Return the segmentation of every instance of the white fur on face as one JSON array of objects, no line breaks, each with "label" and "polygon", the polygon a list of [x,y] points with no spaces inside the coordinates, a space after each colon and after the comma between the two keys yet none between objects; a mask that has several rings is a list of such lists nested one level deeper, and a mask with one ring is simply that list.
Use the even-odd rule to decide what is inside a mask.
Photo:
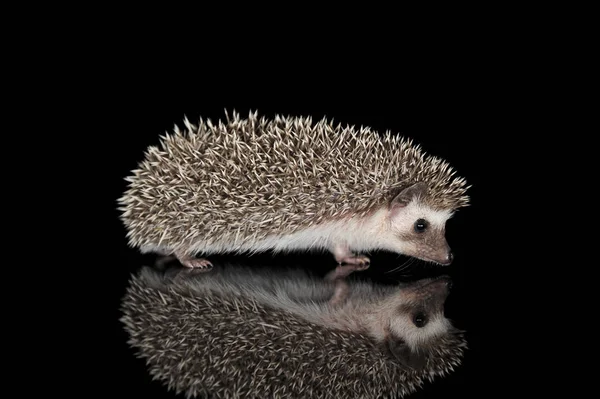
[{"label": "white fur on face", "polygon": [[450,219],[453,215],[452,211],[446,210],[441,211],[432,209],[432,208],[420,202],[413,200],[405,207],[397,210],[391,221],[391,229],[397,233],[407,233],[413,231],[414,223],[419,219],[423,219],[430,223],[431,227],[435,229],[440,229],[444,227],[448,219]]},{"label": "white fur on face", "polygon": [[431,229],[443,229],[448,219],[453,216],[453,212],[449,210],[440,211],[433,209],[419,201],[413,200],[409,204],[402,208],[397,209],[391,212],[386,211],[386,220],[379,222],[384,225],[378,236],[379,248],[411,256],[418,251],[415,243],[410,241],[405,241],[401,239],[401,235],[411,235],[414,231],[414,224],[419,219],[424,219],[429,223]]}]

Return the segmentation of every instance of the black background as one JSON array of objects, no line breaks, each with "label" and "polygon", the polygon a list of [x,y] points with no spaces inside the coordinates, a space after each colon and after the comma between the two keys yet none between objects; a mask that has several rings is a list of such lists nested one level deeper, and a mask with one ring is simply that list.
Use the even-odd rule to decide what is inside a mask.
[{"label": "black background", "polygon": [[[432,8],[433,13],[412,13],[378,8],[373,15],[361,7],[358,18],[344,14],[348,6],[327,15],[325,8],[295,7],[273,16],[272,9],[249,9],[228,4],[224,10],[190,9],[171,14],[165,7],[28,8],[19,24],[15,11],[8,18],[17,27],[6,34],[4,120],[17,123],[5,129],[4,199],[22,206],[3,207],[6,221],[17,220],[17,226],[4,229],[15,240],[6,242],[6,253],[13,252],[23,268],[5,268],[6,313],[24,305],[3,327],[26,341],[22,347],[5,338],[5,356],[15,352],[18,359],[4,362],[21,380],[6,378],[6,387],[82,396],[175,397],[147,375],[144,364],[127,345],[118,309],[130,275],[151,259],[128,247],[116,205],[126,186],[124,179],[143,157],[143,151],[185,116],[222,118],[224,109],[327,117],[343,122],[391,130],[416,139],[429,153],[446,158],[471,185],[472,206],[459,212],[448,224],[448,239],[457,259],[447,270],[456,283],[448,302],[448,315],[468,331],[470,349],[462,367],[412,397],[489,397],[501,391],[517,396],[551,390],[566,380],[572,397],[586,364],[559,359],[565,354],[587,355],[589,342],[578,335],[589,328],[588,314],[578,318],[572,311],[583,306],[580,274],[586,281],[595,256],[578,263],[570,258],[588,249],[581,241],[590,212],[579,200],[591,197],[594,178],[577,181],[596,158],[584,156],[595,131],[586,126],[593,92],[591,31],[585,10],[534,6]],[[373,265],[363,276],[381,278],[379,267],[402,261],[384,254],[372,254]],[[40,299],[21,283],[40,280]],[[330,257],[307,257],[317,267],[330,264]],[[559,277],[558,284],[542,284],[548,275]],[[555,369],[559,378],[550,378],[542,368]],[[574,372],[577,379],[565,379],[565,370]],[[566,332],[577,334],[576,340],[566,340]],[[577,201],[575,206],[564,208],[569,198]],[[566,294],[565,288],[575,289],[578,295]],[[25,139],[23,144],[12,144],[15,138]],[[566,283],[573,271],[577,281]]]},{"label": "black background", "polygon": [[[447,225],[447,237],[455,255],[454,263],[442,271],[453,276],[454,286],[447,304],[447,315],[460,327],[466,329],[469,346],[463,365],[445,378],[439,378],[412,397],[479,397],[497,389],[515,386],[516,375],[507,383],[502,365],[508,355],[499,350],[499,316],[494,313],[507,287],[499,276],[498,269],[502,223],[498,214],[498,180],[494,178],[501,143],[519,136],[507,128],[505,114],[516,112],[506,100],[508,81],[490,80],[486,74],[465,73],[436,76],[434,67],[426,78],[390,74],[381,79],[370,73],[345,77],[332,70],[316,79],[307,77],[302,72],[286,77],[259,77],[237,71],[215,72],[188,80],[180,80],[171,72],[164,75],[152,68],[153,74],[145,74],[144,68],[136,64],[136,68],[124,66],[106,82],[103,92],[110,92],[110,99],[98,116],[106,130],[96,144],[102,147],[104,161],[99,171],[107,187],[96,192],[101,204],[97,215],[109,230],[103,230],[101,260],[114,266],[97,275],[102,301],[95,325],[103,331],[102,343],[90,356],[101,368],[101,373],[88,375],[92,384],[113,393],[136,397],[176,397],[147,374],[144,361],[135,357],[135,351],[127,346],[127,337],[119,321],[119,305],[131,273],[154,260],[152,256],[142,255],[127,245],[125,230],[119,220],[116,200],[127,187],[124,179],[142,158],[146,147],[157,143],[159,135],[172,130],[174,124],[182,125],[184,116],[193,121],[201,117],[216,120],[224,116],[224,109],[237,111],[243,115],[251,109],[269,117],[276,114],[309,115],[316,119],[325,116],[344,123],[369,126],[380,131],[387,130],[413,138],[429,153],[446,159],[470,185],[471,206],[459,211]],[[299,254],[273,257],[267,254],[247,261],[259,263],[295,262],[323,270],[334,266],[332,256],[325,254]],[[388,282],[401,276],[383,273],[406,260],[387,253],[371,253],[372,266],[362,276]],[[441,271],[427,267],[422,273],[437,273]]]}]

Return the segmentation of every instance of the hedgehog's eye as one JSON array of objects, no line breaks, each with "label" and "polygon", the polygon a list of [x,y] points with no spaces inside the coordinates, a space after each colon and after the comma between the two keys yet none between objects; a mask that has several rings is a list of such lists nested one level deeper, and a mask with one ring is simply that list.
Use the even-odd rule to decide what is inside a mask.
[{"label": "hedgehog's eye", "polygon": [[414,323],[416,327],[420,328],[424,327],[427,323],[427,317],[424,312],[419,312],[413,315],[413,323]]},{"label": "hedgehog's eye", "polygon": [[414,228],[417,233],[421,233],[426,230],[427,226],[428,228],[428,223],[426,220],[422,219],[419,219],[415,222],[414,227]]}]

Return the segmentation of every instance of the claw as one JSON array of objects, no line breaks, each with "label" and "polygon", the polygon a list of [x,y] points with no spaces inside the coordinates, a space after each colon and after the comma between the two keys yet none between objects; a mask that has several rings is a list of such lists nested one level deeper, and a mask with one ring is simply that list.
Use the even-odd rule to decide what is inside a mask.
[{"label": "claw", "polygon": [[332,251],[334,255],[336,260],[339,264],[356,265],[364,268],[356,269],[357,270],[365,270],[368,266],[370,264],[370,260],[367,256],[354,254],[347,246],[343,245],[339,245],[334,247]]},{"label": "claw", "polygon": [[175,254],[180,263],[185,267],[192,269],[196,269],[200,271],[210,271],[213,267],[212,263],[208,260],[203,258],[196,258],[188,255],[180,254]]},{"label": "claw", "polygon": [[356,266],[355,270],[364,270],[368,268],[370,264],[370,260],[368,257],[361,255],[357,255],[359,256],[351,256],[343,258],[338,261],[338,263],[343,264],[352,265]]},{"label": "claw", "polygon": [[194,269],[198,269],[203,271],[207,271],[212,270],[213,266],[211,262],[205,259],[185,259],[181,262],[183,266]]}]

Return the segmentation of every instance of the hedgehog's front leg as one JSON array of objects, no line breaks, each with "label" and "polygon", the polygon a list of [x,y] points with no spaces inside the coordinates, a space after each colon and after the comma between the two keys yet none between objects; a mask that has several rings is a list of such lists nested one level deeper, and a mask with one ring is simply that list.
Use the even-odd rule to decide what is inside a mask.
[{"label": "hedgehog's front leg", "polygon": [[206,259],[202,258],[197,258],[186,253],[182,251],[179,251],[174,253],[180,263],[184,266],[189,268],[198,269],[202,271],[210,271],[213,267],[212,263]]},{"label": "hedgehog's front leg", "polygon": [[337,262],[341,264],[355,265],[363,267],[362,269],[354,269],[357,270],[362,270],[367,269],[370,262],[369,258],[363,255],[357,255],[352,252],[347,245],[338,244],[333,247],[332,252]]}]

